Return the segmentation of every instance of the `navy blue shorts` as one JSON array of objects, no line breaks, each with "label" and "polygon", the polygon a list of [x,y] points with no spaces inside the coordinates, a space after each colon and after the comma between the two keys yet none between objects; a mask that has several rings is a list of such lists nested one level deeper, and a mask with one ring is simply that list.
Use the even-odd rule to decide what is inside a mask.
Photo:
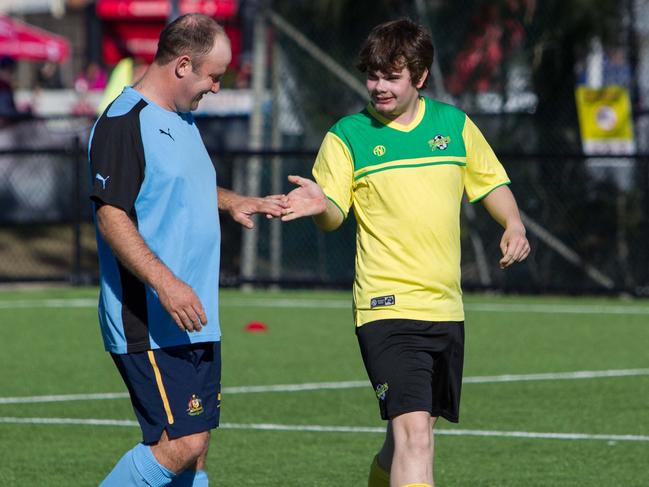
[{"label": "navy blue shorts", "polygon": [[207,342],[125,354],[111,354],[114,361],[129,391],[133,407],[141,427],[145,444],[157,443],[162,433],[166,429],[169,438],[176,438],[213,429],[219,425],[221,390],[221,351],[220,342]]}]

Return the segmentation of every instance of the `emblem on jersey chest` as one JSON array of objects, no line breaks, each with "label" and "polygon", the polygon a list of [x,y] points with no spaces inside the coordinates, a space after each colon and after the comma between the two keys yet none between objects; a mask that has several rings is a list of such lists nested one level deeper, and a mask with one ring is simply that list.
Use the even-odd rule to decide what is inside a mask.
[{"label": "emblem on jersey chest", "polygon": [[433,152],[437,150],[445,150],[448,146],[451,140],[450,136],[436,135],[433,139],[429,140],[428,143],[430,147]]},{"label": "emblem on jersey chest", "polygon": [[376,156],[382,156],[386,153],[386,149],[384,145],[376,145],[373,150],[373,154]]}]

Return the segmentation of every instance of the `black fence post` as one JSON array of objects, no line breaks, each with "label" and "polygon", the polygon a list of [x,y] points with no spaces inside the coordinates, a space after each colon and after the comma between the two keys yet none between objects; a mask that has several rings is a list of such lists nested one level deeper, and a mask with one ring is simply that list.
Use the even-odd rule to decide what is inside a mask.
[{"label": "black fence post", "polygon": [[74,210],[73,225],[73,234],[74,238],[73,249],[73,269],[71,279],[71,283],[76,286],[82,285],[83,281],[81,267],[81,257],[82,253],[81,244],[81,221],[82,217],[81,210],[81,186],[82,182],[81,173],[81,167],[83,163],[83,152],[80,137],[76,135],[74,145],[74,177],[73,206]]}]

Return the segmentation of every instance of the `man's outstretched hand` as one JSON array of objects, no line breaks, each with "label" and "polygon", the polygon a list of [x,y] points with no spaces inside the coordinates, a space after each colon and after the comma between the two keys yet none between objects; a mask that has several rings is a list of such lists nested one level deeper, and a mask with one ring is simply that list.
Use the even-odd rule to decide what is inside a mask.
[{"label": "man's outstretched hand", "polygon": [[254,197],[244,196],[234,193],[229,193],[226,208],[234,220],[249,229],[255,228],[251,217],[255,214],[265,214],[267,218],[280,217],[286,213],[288,204],[288,200],[286,195],[271,195],[264,197]]}]

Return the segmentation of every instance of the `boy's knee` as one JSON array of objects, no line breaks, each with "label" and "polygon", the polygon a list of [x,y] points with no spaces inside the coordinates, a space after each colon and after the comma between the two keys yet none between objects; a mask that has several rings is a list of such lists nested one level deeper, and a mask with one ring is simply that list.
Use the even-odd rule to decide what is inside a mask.
[{"label": "boy's knee", "polygon": [[408,450],[412,452],[428,453],[432,448],[432,442],[431,437],[429,433],[425,431],[415,431],[411,434],[407,435],[404,439],[404,447]]},{"label": "boy's knee", "polygon": [[432,437],[433,435],[429,420],[414,415],[407,418],[405,417],[394,426],[395,431],[394,438],[396,448],[404,448],[412,452],[426,452],[432,449]]}]

